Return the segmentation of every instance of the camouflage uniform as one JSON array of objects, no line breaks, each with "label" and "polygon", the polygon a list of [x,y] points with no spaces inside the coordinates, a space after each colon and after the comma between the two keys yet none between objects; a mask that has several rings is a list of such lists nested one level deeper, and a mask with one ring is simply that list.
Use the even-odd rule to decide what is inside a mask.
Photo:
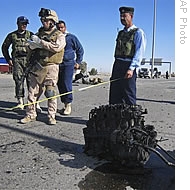
[{"label": "camouflage uniform", "polygon": [[[26,60],[27,52],[26,43],[33,33],[27,30],[23,33],[19,33],[18,30],[16,30],[7,35],[2,45],[2,53],[8,63],[11,59],[13,63],[13,78],[15,82],[15,96],[16,98],[20,98],[25,96],[24,83],[24,81],[22,81],[26,68],[27,64],[27,58]],[[11,44],[12,44],[12,52],[10,57],[9,52],[10,51],[8,51]],[[28,79],[27,77],[27,86],[28,84]]]},{"label": "camouflage uniform", "polygon": [[[56,124],[55,116],[57,111],[57,99],[52,97],[56,95],[56,87],[58,79],[59,65],[62,61],[64,53],[64,48],[66,44],[65,40],[65,36],[58,30],[53,26],[48,29],[41,27],[36,35],[33,35],[32,38],[33,41],[29,42],[29,48],[32,49],[31,58],[32,61],[37,62],[33,67],[31,71],[31,75],[30,78],[31,80],[29,88],[28,97],[28,105],[26,109],[26,116],[20,122],[24,124],[29,122],[35,120],[37,115],[36,110],[36,104],[32,104],[39,98],[43,91],[45,95],[48,99],[48,124]],[[57,21],[57,17],[56,13],[52,10],[44,9],[42,7],[41,11],[49,11],[45,13],[51,14],[45,17],[47,19],[51,19],[56,22]],[[41,66],[40,70],[36,65]],[[49,21],[44,21],[47,22]]]},{"label": "camouflage uniform", "polygon": [[[42,94],[43,90],[48,86],[50,86],[54,88],[57,84],[58,79],[59,65],[57,64],[51,64],[46,66],[47,70],[47,73],[42,83],[40,84],[37,79],[35,75],[31,75],[31,82],[29,87],[28,98],[28,103],[36,102],[38,97]],[[55,98],[53,98],[48,100],[48,117],[51,118],[55,118],[55,116],[57,109],[57,99]],[[31,118],[35,118],[37,116],[36,109],[36,104],[32,104],[32,105],[27,106],[26,110],[26,114],[30,116]]]},{"label": "camouflage uniform", "polygon": [[[56,29],[55,28],[56,32],[52,35],[52,38],[57,41],[61,42],[58,47],[57,45],[56,45],[52,42],[48,42],[45,40],[41,40],[41,43],[44,48],[40,49],[36,51],[35,52],[37,59],[38,62],[42,65],[43,69],[32,72],[34,74],[31,74],[30,78],[31,80],[29,88],[28,97],[28,103],[36,102],[37,98],[41,95],[42,91],[48,92],[46,91],[49,90],[53,93],[52,97],[53,96],[57,93],[55,93],[55,88],[57,84],[58,79],[59,67],[59,63],[61,63],[64,51],[65,41],[65,37],[61,32]],[[55,98],[51,98],[53,99],[48,99],[48,117],[51,118],[55,118],[55,116],[57,109],[57,99]],[[28,115],[32,118],[36,117],[37,115],[36,111],[35,104],[34,104],[27,106],[26,113]],[[41,28],[37,34],[41,39],[48,35],[52,32],[46,32]],[[46,49],[48,49],[48,48],[52,50],[57,51],[57,53],[53,53]],[[46,55],[46,57],[44,60],[44,55]],[[50,38],[50,40],[53,40],[51,37]]]}]

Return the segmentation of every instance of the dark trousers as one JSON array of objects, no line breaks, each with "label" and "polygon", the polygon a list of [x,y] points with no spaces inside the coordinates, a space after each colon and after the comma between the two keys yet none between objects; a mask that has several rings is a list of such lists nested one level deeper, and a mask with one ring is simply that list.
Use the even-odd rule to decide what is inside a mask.
[{"label": "dark trousers", "polygon": [[[58,84],[57,82],[59,93],[62,94],[67,92],[71,92],[72,90],[72,84],[74,68],[74,63],[70,64],[61,64],[59,68],[59,75]],[[71,93],[64,95],[59,98],[61,98],[61,102],[66,103],[71,103],[73,99],[73,97],[72,93]]]},{"label": "dark trousers", "polygon": [[126,73],[129,68],[130,64],[130,62],[123,61],[119,60],[115,60],[112,71],[112,74],[110,80],[120,79],[110,83],[109,102],[109,104],[116,104],[125,103],[129,105],[136,105],[136,77],[137,79],[136,69],[134,70],[132,78],[126,79],[124,77]]}]

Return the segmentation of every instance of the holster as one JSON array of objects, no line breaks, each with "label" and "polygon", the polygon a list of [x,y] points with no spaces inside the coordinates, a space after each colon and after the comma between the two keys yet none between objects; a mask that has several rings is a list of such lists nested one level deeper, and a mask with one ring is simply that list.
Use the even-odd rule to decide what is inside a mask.
[{"label": "holster", "polygon": [[47,67],[44,66],[44,67],[38,62],[36,62],[32,69],[31,73],[35,76],[36,79],[39,84],[43,84],[42,83],[44,80],[46,76],[48,71]]}]

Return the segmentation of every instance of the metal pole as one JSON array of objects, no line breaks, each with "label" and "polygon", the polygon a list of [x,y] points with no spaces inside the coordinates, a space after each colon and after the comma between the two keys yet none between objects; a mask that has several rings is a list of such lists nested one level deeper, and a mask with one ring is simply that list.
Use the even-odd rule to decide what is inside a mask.
[{"label": "metal pole", "polygon": [[153,24],[153,32],[152,47],[152,57],[151,72],[151,78],[155,77],[153,76],[154,68],[154,57],[155,43],[155,34],[156,20],[156,0],[154,0],[154,9]]},{"label": "metal pole", "polygon": [[168,64],[170,64],[169,69],[169,75],[171,78],[171,62]]}]

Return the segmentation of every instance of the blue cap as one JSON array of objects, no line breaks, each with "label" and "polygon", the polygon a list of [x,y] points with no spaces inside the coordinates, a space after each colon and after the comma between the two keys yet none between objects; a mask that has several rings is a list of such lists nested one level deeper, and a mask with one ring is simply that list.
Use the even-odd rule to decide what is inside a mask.
[{"label": "blue cap", "polygon": [[24,16],[21,16],[17,18],[17,24],[20,23],[25,23],[29,24],[29,20]]}]

